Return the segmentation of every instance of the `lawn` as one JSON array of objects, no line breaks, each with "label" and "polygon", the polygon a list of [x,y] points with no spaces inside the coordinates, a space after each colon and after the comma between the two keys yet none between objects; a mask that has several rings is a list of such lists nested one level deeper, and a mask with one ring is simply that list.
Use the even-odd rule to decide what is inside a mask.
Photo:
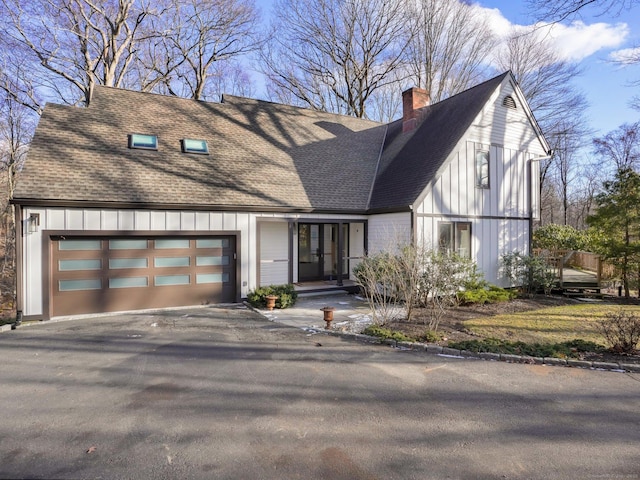
[{"label": "lawn", "polygon": [[488,317],[471,319],[463,321],[464,327],[475,334],[483,337],[530,343],[558,343],[575,339],[581,339],[601,344],[605,344],[604,338],[597,332],[596,325],[598,321],[604,318],[607,313],[622,310],[640,316],[640,305],[628,305],[622,306],[607,304],[580,304],[559,306],[513,313],[506,313]]}]

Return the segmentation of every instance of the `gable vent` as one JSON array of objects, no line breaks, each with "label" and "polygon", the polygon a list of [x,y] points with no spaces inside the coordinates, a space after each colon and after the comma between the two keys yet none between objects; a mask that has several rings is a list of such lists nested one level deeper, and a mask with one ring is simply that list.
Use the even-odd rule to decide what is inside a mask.
[{"label": "gable vent", "polygon": [[511,95],[508,95],[504,97],[502,104],[505,107],[513,109],[517,109],[517,107],[516,103],[514,99]]}]

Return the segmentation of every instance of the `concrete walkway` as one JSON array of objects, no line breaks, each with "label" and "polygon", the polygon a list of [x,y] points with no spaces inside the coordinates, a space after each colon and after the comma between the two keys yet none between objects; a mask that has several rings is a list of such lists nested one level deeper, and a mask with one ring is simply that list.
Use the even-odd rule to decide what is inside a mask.
[{"label": "concrete walkway", "polygon": [[321,308],[328,306],[335,307],[334,320],[331,325],[335,329],[345,328],[351,323],[370,323],[370,310],[365,299],[357,295],[340,292],[332,294],[304,294],[299,296],[295,305],[288,309],[268,311],[263,309],[258,311],[267,318],[275,322],[304,329],[324,329],[325,325]]}]

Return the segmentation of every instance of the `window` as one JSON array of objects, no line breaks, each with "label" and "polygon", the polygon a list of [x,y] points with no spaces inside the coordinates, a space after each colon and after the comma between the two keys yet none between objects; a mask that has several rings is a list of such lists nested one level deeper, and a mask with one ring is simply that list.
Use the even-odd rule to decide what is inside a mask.
[{"label": "window", "polygon": [[141,149],[158,150],[157,135],[140,134],[129,134],[129,148]]},{"label": "window", "polygon": [[466,258],[471,258],[471,222],[440,222],[438,226],[438,245],[441,252],[448,254],[455,253],[461,257]]},{"label": "window", "polygon": [[185,139],[187,138],[181,140],[182,146],[182,150],[184,153],[188,153],[209,154],[208,147],[206,140],[196,139]]},{"label": "window", "polygon": [[489,152],[483,150],[476,152],[476,186],[480,188],[489,188]]}]

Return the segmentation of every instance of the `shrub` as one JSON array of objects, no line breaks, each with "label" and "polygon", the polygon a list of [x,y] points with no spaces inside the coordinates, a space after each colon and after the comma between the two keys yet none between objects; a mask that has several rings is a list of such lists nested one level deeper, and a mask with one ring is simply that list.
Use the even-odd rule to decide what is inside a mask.
[{"label": "shrub", "polygon": [[516,342],[507,341],[493,338],[487,338],[487,339],[456,342],[450,342],[448,347],[475,352],[482,352],[499,353],[520,355],[538,357],[555,357],[559,358],[578,357],[581,352],[601,352],[603,347],[593,342],[578,339],[554,344],[544,344],[538,343],[528,344],[520,341]]},{"label": "shrub", "polygon": [[360,287],[371,309],[374,323],[384,324],[401,317],[405,315],[405,309],[401,307],[403,283],[407,274],[403,271],[398,257],[387,252],[383,252],[378,254],[366,257],[352,270],[357,283]]},{"label": "shrub", "polygon": [[585,250],[589,251],[593,249],[593,234],[588,231],[581,231],[567,225],[548,224],[535,230],[533,234],[533,247],[538,248],[552,250]]},{"label": "shrub", "polygon": [[371,325],[364,329],[363,334],[373,336],[384,339],[392,339],[398,341],[414,341],[413,338],[408,336],[401,332],[382,327],[378,325]]},{"label": "shrub", "polygon": [[504,254],[501,259],[504,274],[511,284],[520,288],[523,293],[531,294],[541,291],[548,295],[556,283],[557,277],[553,265],[545,258],[540,256],[526,255],[516,252]]},{"label": "shrub", "polygon": [[285,284],[283,285],[273,285],[260,287],[255,290],[248,293],[247,299],[251,305],[257,308],[262,308],[266,307],[266,296],[271,295],[279,296],[275,304],[275,308],[282,309],[290,307],[294,305],[297,299],[297,293],[292,284]]},{"label": "shrub", "polygon": [[613,351],[624,353],[633,353],[637,348],[640,338],[640,319],[632,313],[621,310],[606,314],[604,319],[597,323],[597,329],[603,336]]},{"label": "shrub", "polygon": [[408,245],[396,248],[397,254],[385,252],[367,257],[353,270],[356,280],[366,298],[373,313],[374,323],[383,325],[402,317],[410,321],[414,307],[429,307],[429,316],[426,322],[428,329],[435,331],[447,307],[457,304],[457,294],[469,279],[473,264],[470,260],[454,254],[449,255],[436,250]]},{"label": "shrub", "polygon": [[437,331],[426,329],[424,335],[419,339],[421,340],[428,343],[435,343],[442,340],[443,339],[443,335],[442,334],[437,332]]},{"label": "shrub", "polygon": [[464,305],[475,304],[482,304],[502,302],[511,300],[514,296],[513,292],[491,284],[485,280],[483,274],[476,269],[478,268],[474,265],[468,279],[463,286],[464,290],[457,293],[457,298],[459,303]]},{"label": "shrub", "polygon": [[443,316],[446,308],[456,305],[458,300],[457,295],[469,281],[475,270],[475,266],[471,260],[454,254],[448,254],[432,250],[427,255],[419,285],[423,300],[429,308],[429,317],[427,329],[436,331]]},{"label": "shrub", "polygon": [[515,294],[508,290],[492,285],[487,288],[482,288],[462,291],[458,293],[458,299],[459,303],[464,305],[477,304],[488,304],[508,301],[512,299]]}]

